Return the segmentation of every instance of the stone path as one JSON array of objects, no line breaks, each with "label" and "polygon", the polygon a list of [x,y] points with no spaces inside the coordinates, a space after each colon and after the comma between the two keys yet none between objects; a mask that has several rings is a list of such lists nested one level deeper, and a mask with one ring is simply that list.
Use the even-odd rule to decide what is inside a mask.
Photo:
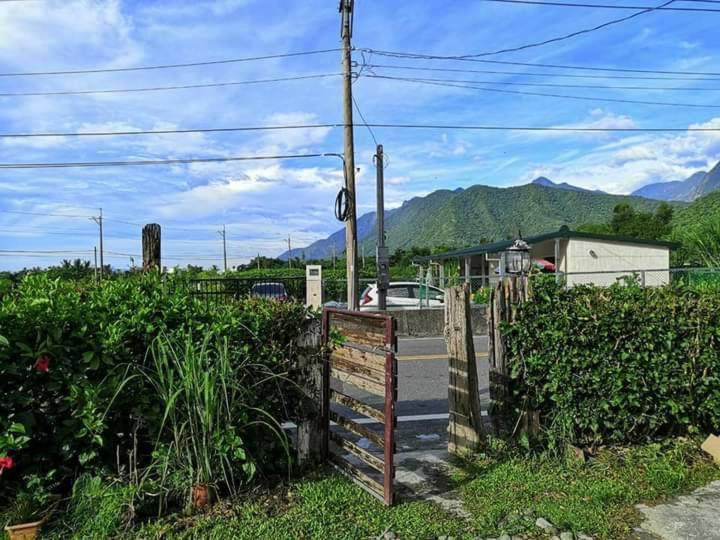
[{"label": "stone path", "polygon": [[651,507],[644,505],[637,506],[645,519],[636,533],[638,539],[647,540],[653,539],[670,540],[720,540],[720,481],[715,481],[704,487],[696,490],[689,495],[678,497],[666,503]]}]

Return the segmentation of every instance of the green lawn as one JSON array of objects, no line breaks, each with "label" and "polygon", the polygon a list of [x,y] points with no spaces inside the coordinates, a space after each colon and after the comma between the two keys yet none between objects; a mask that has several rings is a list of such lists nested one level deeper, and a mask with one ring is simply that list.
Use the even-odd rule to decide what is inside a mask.
[{"label": "green lawn", "polygon": [[[178,514],[137,525],[129,531],[83,529],[83,537],[168,538],[311,539],[360,539],[375,538],[390,530],[402,539],[451,536],[457,539],[497,537],[504,532],[511,534],[523,533],[531,537],[544,538],[534,524],[537,517],[545,517],[562,529],[588,533],[596,538],[621,539],[640,521],[634,505],[640,502],[658,502],[720,478],[720,468],[699,450],[699,439],[681,439],[663,444],[650,444],[630,449],[602,450],[585,463],[552,456],[529,456],[506,449],[490,450],[459,463],[453,477],[458,493],[471,516],[468,520],[449,514],[430,502],[403,502],[392,508],[386,508],[352,483],[332,473],[323,471],[285,487],[218,504],[207,514],[188,516]],[[81,524],[74,523],[63,531],[78,531]],[[120,522],[111,518],[96,521],[103,524]]]}]

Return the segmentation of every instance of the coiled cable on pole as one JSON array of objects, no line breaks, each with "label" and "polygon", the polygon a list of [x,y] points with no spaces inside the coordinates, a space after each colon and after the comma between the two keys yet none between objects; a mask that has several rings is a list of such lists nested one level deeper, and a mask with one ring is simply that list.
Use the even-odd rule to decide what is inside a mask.
[{"label": "coiled cable on pole", "polygon": [[348,220],[350,216],[350,205],[349,192],[347,188],[343,187],[338,193],[335,202],[335,216],[338,221],[344,222]]}]

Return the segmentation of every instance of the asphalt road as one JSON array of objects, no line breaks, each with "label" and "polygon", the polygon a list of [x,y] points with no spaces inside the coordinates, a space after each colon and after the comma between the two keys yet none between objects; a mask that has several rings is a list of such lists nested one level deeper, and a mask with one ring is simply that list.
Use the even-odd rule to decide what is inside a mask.
[{"label": "asphalt road", "polygon": [[[432,450],[441,448],[447,445],[448,391],[448,364],[445,340],[441,337],[430,338],[398,338],[398,400],[396,406],[396,413],[398,420],[396,435],[398,450],[402,452],[424,449]],[[479,336],[474,339],[477,362],[479,386],[483,410],[487,410],[487,403],[489,396],[489,374],[487,352],[487,336]],[[345,392],[381,410],[383,404],[381,398],[346,385]],[[372,429],[381,429],[381,425],[345,410],[348,416],[358,419]]]}]

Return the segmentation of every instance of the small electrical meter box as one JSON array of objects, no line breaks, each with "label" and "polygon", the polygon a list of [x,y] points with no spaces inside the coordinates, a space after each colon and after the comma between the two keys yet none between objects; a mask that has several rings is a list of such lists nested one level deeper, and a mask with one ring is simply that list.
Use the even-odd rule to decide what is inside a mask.
[{"label": "small electrical meter box", "polygon": [[319,265],[306,265],[306,305],[320,309],[323,303],[322,294],[322,267]]}]

